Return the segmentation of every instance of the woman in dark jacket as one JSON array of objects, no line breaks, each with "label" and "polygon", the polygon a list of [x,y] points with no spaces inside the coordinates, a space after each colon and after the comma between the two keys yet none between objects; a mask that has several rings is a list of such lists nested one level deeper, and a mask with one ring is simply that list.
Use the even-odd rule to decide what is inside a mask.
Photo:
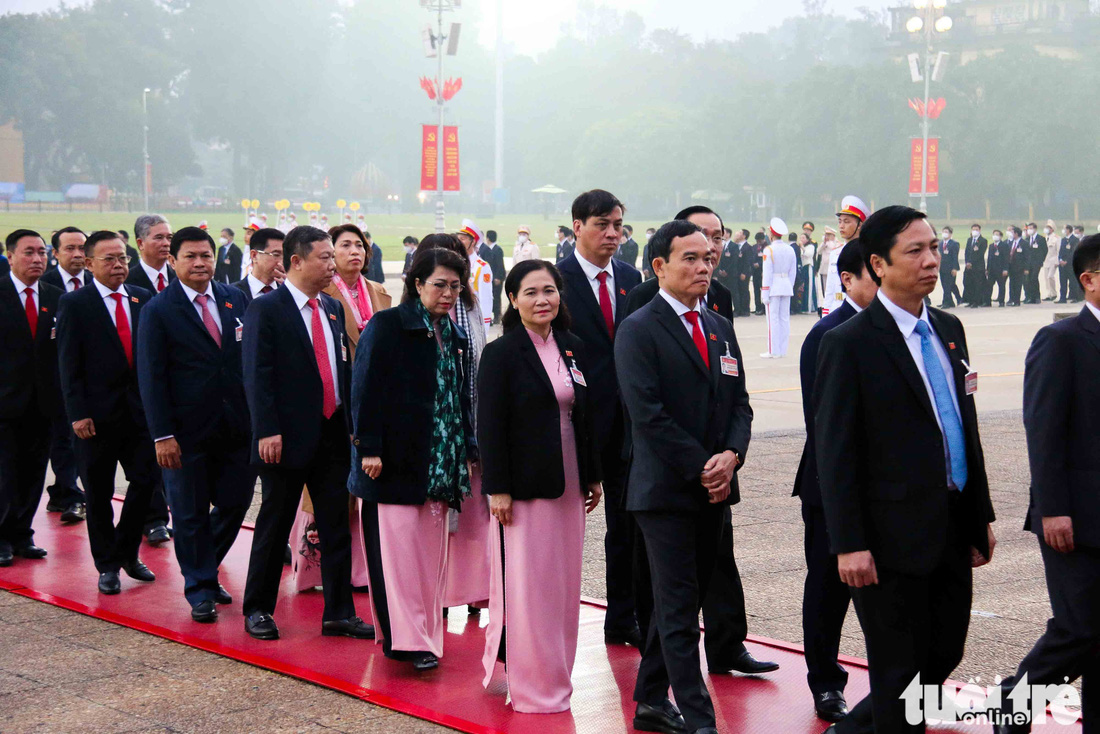
[{"label": "woman in dark jacket", "polygon": [[502,320],[505,335],[485,348],[479,370],[478,434],[482,460],[482,492],[490,496],[490,511],[496,521],[490,534],[492,551],[489,623],[483,662],[487,687],[500,652],[506,651],[509,695],[516,712],[550,713],[568,710],[572,687],[570,680],[577,647],[585,514],[596,507],[602,495],[600,460],[594,437],[584,372],[586,365],[582,341],[568,331],[569,315],[561,299],[562,279],[557,269],[547,261],[529,260],[515,266],[503,284],[511,305]]},{"label": "woman in dark jacket", "polygon": [[463,390],[463,351],[469,348],[467,336],[448,316],[468,278],[468,265],[462,257],[440,248],[418,252],[406,277],[404,301],[398,306],[378,313],[369,321],[360,341],[353,370],[352,395],[354,466],[349,478],[349,492],[364,500],[364,519],[371,593],[377,630],[387,656],[412,662],[417,671],[435,668],[442,653],[443,633],[442,601],[450,514],[470,495],[469,463],[478,459],[467,392]]}]

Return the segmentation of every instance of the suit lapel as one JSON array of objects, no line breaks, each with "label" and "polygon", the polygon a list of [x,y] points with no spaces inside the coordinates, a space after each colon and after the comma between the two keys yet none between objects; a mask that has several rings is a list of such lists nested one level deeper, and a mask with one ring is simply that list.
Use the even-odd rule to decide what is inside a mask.
[{"label": "suit lapel", "polygon": [[887,353],[898,368],[921,403],[932,417],[936,417],[919,371],[895,321],[884,305],[876,298],[868,309],[871,313],[872,321],[879,330],[878,335]]},{"label": "suit lapel", "polygon": [[[554,388],[545,368],[529,335],[524,327],[519,327],[523,331],[522,335],[517,335],[520,341],[520,347],[525,360],[539,378],[548,391],[554,395]],[[559,345],[559,349],[563,348]]]},{"label": "suit lapel", "polygon": [[310,358],[307,360],[315,374],[320,375],[317,368],[311,338],[302,319],[302,314],[296,306],[296,302],[288,289],[279,288],[267,297],[280,297],[283,301],[283,306],[286,313],[285,317],[290,325],[291,330],[298,336],[300,344]]},{"label": "suit lapel", "polygon": [[[711,375],[692,339],[687,333],[686,329],[681,319],[663,298],[659,297],[654,299],[653,305],[656,312],[658,322],[670,333],[673,338],[684,350],[692,361],[709,380]],[[705,335],[706,331],[701,323]]]},{"label": "suit lapel", "polygon": [[717,387],[721,372],[721,359],[725,354],[725,342],[718,339],[714,313],[708,313],[704,310],[701,326],[707,345],[708,354],[710,383],[713,392]]},{"label": "suit lapel", "polygon": [[[209,344],[216,347],[215,343],[198,313],[196,304],[189,300],[181,285],[173,285],[165,288],[165,292],[171,292],[170,296],[174,301],[184,320],[189,323],[200,332],[200,339],[204,339]],[[213,289],[210,290],[213,298]]]},{"label": "suit lapel", "polygon": [[345,346],[341,341],[340,320],[334,309],[330,311],[331,307],[326,306],[322,298],[323,294],[318,294],[318,303],[322,305],[323,317],[332,335],[337,375],[334,376],[336,380],[335,388],[342,393],[344,379],[343,358]]},{"label": "suit lapel", "polygon": [[219,294],[213,282],[211,286],[213,295],[215,299],[222,327],[222,347],[224,347],[228,340],[235,340],[236,332],[238,321],[243,315],[235,313],[228,298],[225,294]]},{"label": "suit lapel", "polygon": [[1088,334],[1088,341],[1100,352],[1100,322],[1086,305],[1077,318],[1077,322],[1081,329]]},{"label": "suit lapel", "polygon": [[33,341],[29,325],[25,316],[25,309],[20,299],[20,294],[16,291],[14,283],[9,276],[5,275],[0,282],[0,291],[2,291],[2,296],[8,303],[8,308],[19,317],[14,320],[20,323],[20,329],[24,334],[27,340]]},{"label": "suit lapel", "polygon": [[625,276],[625,266],[621,265],[619,261],[613,258],[611,262],[612,269],[615,281],[614,285],[615,289],[613,296],[615,300],[615,327],[617,329],[624,319],[626,314],[626,309],[627,293],[624,282]]},{"label": "suit lapel", "polygon": [[[99,322],[99,326],[105,333],[112,334],[113,338],[108,337],[108,341],[116,348],[118,356],[125,358],[124,348],[118,333],[117,325],[112,321],[111,314],[108,310],[114,306],[100,296],[98,289],[93,286],[94,299],[91,295],[84,297],[91,301],[89,305],[92,318]],[[131,341],[137,332],[137,323],[139,304],[135,302],[127,289],[123,287],[125,298],[129,300],[130,310],[130,319]],[[99,305],[95,306],[96,301]]]},{"label": "suit lapel", "polygon": [[586,275],[573,254],[563,262],[563,270],[569,280],[569,284],[579,295],[579,299],[588,309],[590,318],[594,319],[599,328],[597,329],[610,344],[611,336],[607,332],[607,328],[598,302]]},{"label": "suit lapel", "polygon": [[964,408],[965,386],[965,379],[968,369],[962,364],[963,356],[956,342],[959,338],[952,326],[943,316],[940,312],[929,309],[929,317],[936,333],[943,344],[953,371],[952,376],[956,391],[960,411],[965,417],[966,413]]}]

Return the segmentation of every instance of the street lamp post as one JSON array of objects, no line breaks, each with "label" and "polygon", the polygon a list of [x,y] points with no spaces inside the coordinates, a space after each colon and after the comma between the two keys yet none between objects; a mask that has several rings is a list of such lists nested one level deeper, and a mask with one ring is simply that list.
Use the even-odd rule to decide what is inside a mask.
[{"label": "street lamp post", "polygon": [[920,211],[927,213],[928,151],[929,128],[930,86],[932,71],[933,37],[934,32],[945,32],[952,27],[951,19],[946,15],[936,18],[937,12],[942,10],[946,5],[946,0],[914,0],[914,6],[923,16],[913,16],[905,25],[910,32],[918,32],[923,29],[925,36],[924,91],[924,102],[922,128],[922,161]]},{"label": "street lamp post", "polygon": [[143,109],[143,155],[144,171],[143,180],[144,202],[144,212],[149,213],[149,198],[151,187],[151,166],[148,147],[148,123],[147,96],[151,90],[150,88],[144,88],[142,97]]}]

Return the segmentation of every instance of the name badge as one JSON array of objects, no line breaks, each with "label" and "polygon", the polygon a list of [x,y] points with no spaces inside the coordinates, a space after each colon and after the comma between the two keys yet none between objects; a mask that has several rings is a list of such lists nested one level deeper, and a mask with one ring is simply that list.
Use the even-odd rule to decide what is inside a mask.
[{"label": "name badge", "polygon": [[342,361],[347,362],[347,347],[345,341],[345,335],[341,334],[341,345]]},{"label": "name badge", "polygon": [[52,327],[54,328],[51,328],[50,338],[51,340],[55,340],[57,331],[56,327]]},{"label": "name badge", "polygon": [[721,374],[735,377],[739,376],[739,370],[737,358],[732,357],[730,350],[728,341],[725,343],[726,353],[720,357],[720,362]]},{"label": "name badge", "polygon": [[967,372],[964,378],[964,390],[966,395],[972,395],[976,393],[978,389],[978,373],[969,366],[965,360],[962,360],[962,364],[966,367]]},{"label": "name badge", "polygon": [[584,376],[577,366],[575,360],[574,360],[570,369],[570,373],[574,383],[587,387]]},{"label": "name badge", "polygon": [[235,328],[235,338],[236,342],[241,342],[243,337],[243,325],[240,319],[236,319],[237,325]]}]

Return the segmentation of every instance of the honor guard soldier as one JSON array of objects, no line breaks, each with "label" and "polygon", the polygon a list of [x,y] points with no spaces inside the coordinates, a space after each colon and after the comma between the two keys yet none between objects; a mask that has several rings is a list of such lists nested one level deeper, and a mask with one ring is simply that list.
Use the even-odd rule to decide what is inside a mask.
[{"label": "honor guard soldier", "polygon": [[[842,239],[847,243],[859,236],[860,229],[870,213],[870,209],[858,196],[848,195],[841,200],[841,211],[837,212],[838,228]],[[837,264],[838,259],[844,245],[832,249],[829,265],[822,307],[822,316],[828,315],[832,309],[840,306],[844,299]]]},{"label": "honor guard soldier", "polygon": [[790,330],[790,303],[799,260],[792,246],[782,239],[788,235],[788,227],[782,219],[773,217],[768,228],[772,242],[763,252],[763,269],[762,298],[766,308],[768,323],[768,351],[760,355],[763,359],[786,357]]}]

